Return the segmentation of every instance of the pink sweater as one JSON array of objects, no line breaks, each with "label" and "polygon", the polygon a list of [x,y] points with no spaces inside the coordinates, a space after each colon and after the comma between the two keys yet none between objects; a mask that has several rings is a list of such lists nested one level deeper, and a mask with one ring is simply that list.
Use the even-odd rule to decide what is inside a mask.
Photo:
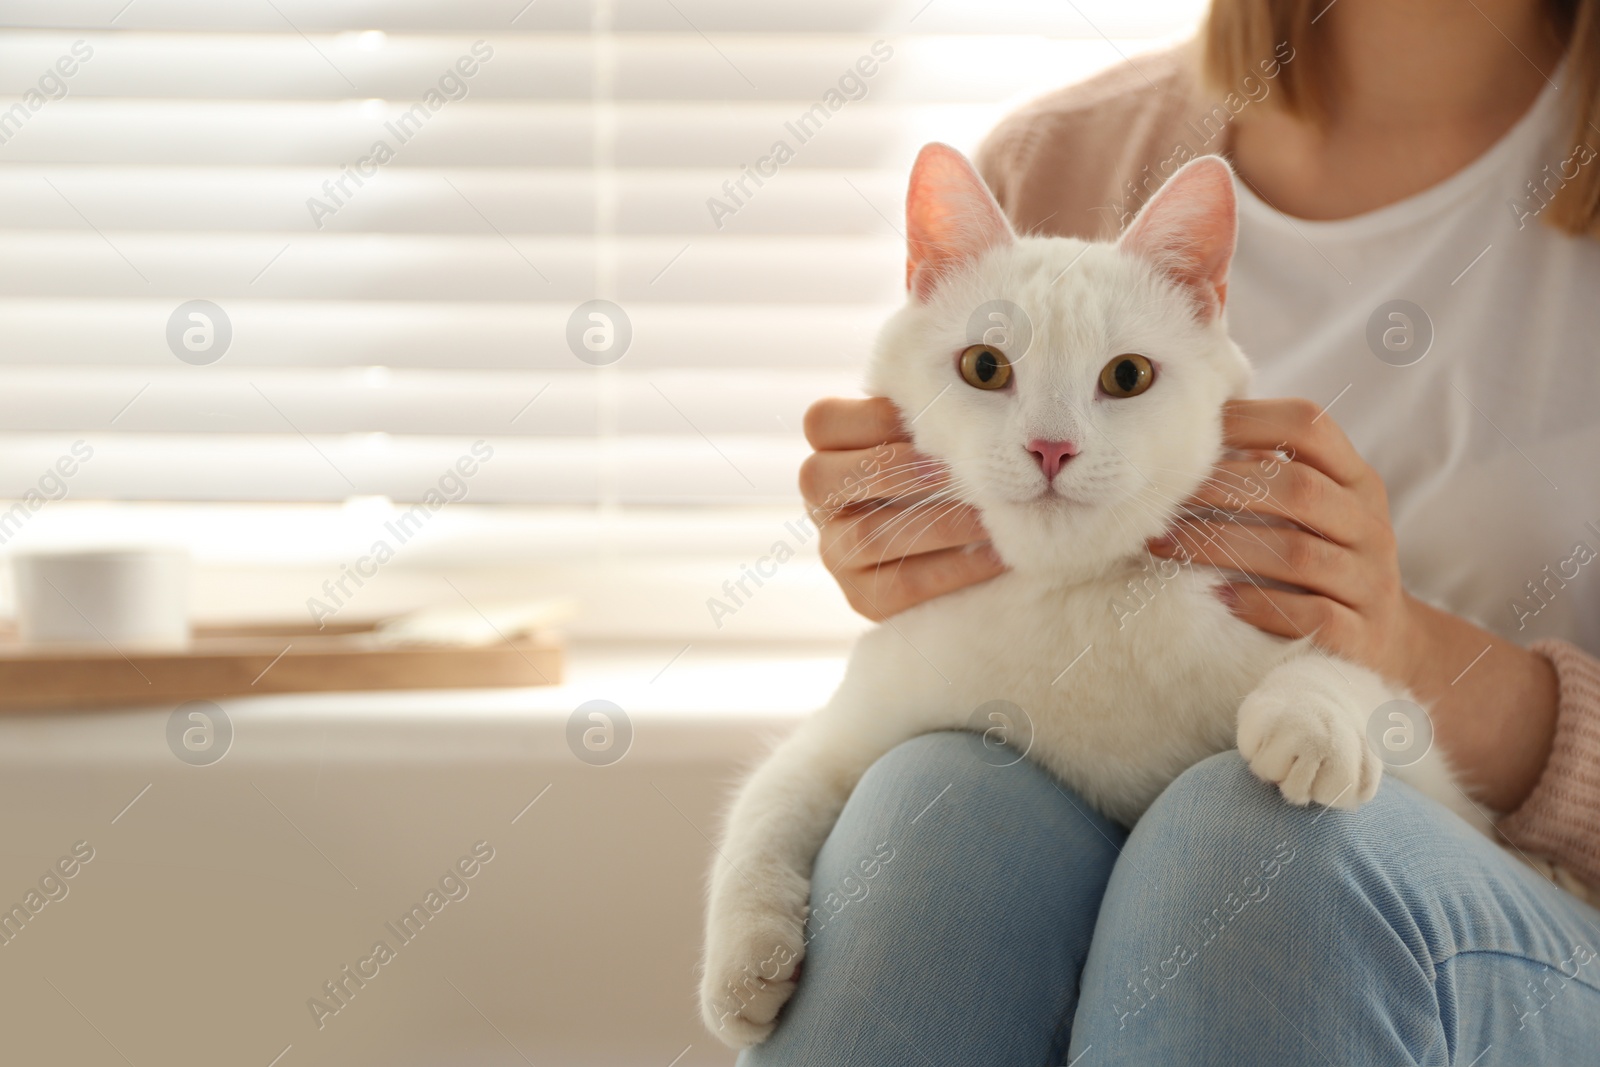
[{"label": "pink sweater", "polygon": [[[1192,46],[1134,59],[1088,81],[1052,93],[1015,111],[992,132],[979,152],[977,166],[1018,231],[1106,239],[1120,231],[1125,207],[1143,198],[1131,196],[1131,186],[1158,185],[1161,165],[1173,159],[1175,146],[1195,143],[1195,130],[1212,131],[1226,125],[1231,115],[1225,104],[1201,87]],[[1544,640],[1530,646],[1551,661],[1559,677],[1559,708],[1554,745],[1541,778],[1522,806],[1499,821],[1502,836],[1524,853],[1553,861],[1590,886],[1600,888],[1600,662],[1565,641]],[[1210,142],[1221,147],[1226,138],[1218,136]]]}]

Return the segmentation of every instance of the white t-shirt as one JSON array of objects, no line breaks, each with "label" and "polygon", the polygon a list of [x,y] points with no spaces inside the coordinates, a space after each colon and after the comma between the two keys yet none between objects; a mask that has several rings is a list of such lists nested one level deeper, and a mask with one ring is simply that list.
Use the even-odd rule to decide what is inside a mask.
[{"label": "white t-shirt", "polygon": [[1240,184],[1240,237],[1229,285],[1228,317],[1232,333],[1256,366],[1254,396],[1306,396],[1324,405],[1387,484],[1404,577],[1411,592],[1519,643],[1556,635],[1600,654],[1600,240],[1568,237],[1537,218],[1542,204],[1529,185],[1599,165],[1600,133],[1582,149],[1566,142],[1568,125],[1558,93],[1549,86],[1524,118],[1483,156],[1455,176],[1411,198],[1354,218],[1311,222],[1285,217]]}]

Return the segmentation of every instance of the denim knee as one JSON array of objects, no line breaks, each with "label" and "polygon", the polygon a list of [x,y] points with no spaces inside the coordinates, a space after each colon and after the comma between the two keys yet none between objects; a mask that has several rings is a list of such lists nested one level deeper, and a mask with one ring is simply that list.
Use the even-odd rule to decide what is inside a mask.
[{"label": "denim knee", "polygon": [[[1400,911],[1413,914],[1427,906],[1430,894],[1408,892],[1406,873],[1418,872],[1414,861],[1421,851],[1437,855],[1440,842],[1480,844],[1479,835],[1439,806],[1393,778],[1386,777],[1377,795],[1355,812],[1312,805],[1303,808],[1286,802],[1276,787],[1257,778],[1236,750],[1207,758],[1179,776],[1155,801],[1131,836],[1127,852],[1129,864],[1161,862],[1187,889],[1233,892],[1252,902],[1265,898],[1293,872],[1293,884],[1309,891],[1280,895],[1282,909],[1311,908],[1326,911],[1332,893],[1383,899]],[[1177,864],[1166,858],[1173,853],[1202,862]]]},{"label": "denim knee", "polygon": [[1279,923],[1299,922],[1303,910],[1326,912],[1333,896],[1343,893],[1366,894],[1394,859],[1393,844],[1417,828],[1417,796],[1395,797],[1388,786],[1359,812],[1287,803],[1276,787],[1257,778],[1236,750],[1211,756],[1185,771],[1158,797],[1131,833],[1122,862],[1144,890],[1152,887],[1140,874],[1157,874],[1163,891],[1146,902],[1153,912],[1175,908],[1198,923],[1207,935],[1217,935],[1252,907],[1272,898]]},{"label": "denim knee", "polygon": [[[819,871],[885,839],[891,845],[915,832],[922,846],[904,855],[904,867],[940,867],[939,880],[961,879],[960,868],[979,858],[993,862],[1043,834],[1060,833],[1063,845],[1085,833],[1096,843],[1107,867],[1124,833],[1061,786],[1048,771],[1017,754],[986,748],[976,733],[946,731],[926,734],[902,743],[878,759],[857,784],[819,860]],[[1028,852],[1010,857],[1015,865],[1031,861]],[[1068,833],[1063,820],[1083,828]]]},{"label": "denim knee", "polygon": [[[1242,1048],[1292,1013],[1298,1022],[1284,1029],[1281,1062],[1295,1062],[1296,1028],[1315,1030],[1302,1013],[1336,1016],[1351,1031],[1367,1028],[1364,1042],[1428,1060],[1438,1048],[1450,1011],[1435,988],[1434,949],[1439,926],[1421,889],[1404,871],[1407,848],[1445,832],[1450,815],[1393,780],[1358,812],[1288,804],[1275,787],[1256,778],[1236,751],[1229,751],[1200,762],[1173,781],[1134,828],[1107,891],[1084,979],[1074,1038],[1127,1054],[1150,1054],[1205,1039]],[[1378,987],[1398,994],[1399,1014],[1377,1014],[1359,1000]]]},{"label": "denim knee", "polygon": [[924,734],[901,743],[879,758],[864,774],[853,795],[880,797],[889,791],[904,796],[906,805],[914,805],[917,797],[930,787],[935,791],[923,799],[924,804],[947,786],[954,789],[957,782],[967,783],[981,780],[989,766],[978,758],[969,734],[949,731]]},{"label": "denim knee", "polygon": [[815,862],[807,927],[807,954],[798,988],[771,1040],[743,1057],[741,1064],[808,1064],[1035,1063],[1058,1062],[1097,912],[1124,834],[1041,768],[1018,755],[986,749],[978,735],[943,731],[909,740],[882,756],[861,778]]}]

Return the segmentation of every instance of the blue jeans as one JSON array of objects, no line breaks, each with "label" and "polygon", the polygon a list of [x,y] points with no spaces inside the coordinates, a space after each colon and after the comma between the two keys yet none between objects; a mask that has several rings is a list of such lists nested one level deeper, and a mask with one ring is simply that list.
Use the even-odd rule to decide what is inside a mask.
[{"label": "blue jeans", "polygon": [[882,758],[860,782],[816,862],[808,948],[799,986],[770,1040],[741,1056],[740,1065],[943,1065],[1360,1064],[1600,1064],[1600,912],[1571,898],[1392,776],[1359,812],[1293,807],[1252,775],[1236,752],[1219,754],[1190,769],[1170,785],[1131,832],[1107,821],[1031,761],[998,768],[967,735],[942,732],[909,741]]}]

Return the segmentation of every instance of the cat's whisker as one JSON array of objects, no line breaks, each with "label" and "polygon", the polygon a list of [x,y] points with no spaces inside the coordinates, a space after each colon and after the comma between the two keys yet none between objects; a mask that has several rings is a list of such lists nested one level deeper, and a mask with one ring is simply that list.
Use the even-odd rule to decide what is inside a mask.
[{"label": "cat's whisker", "polygon": [[948,477],[950,472],[944,465],[931,465],[926,461],[912,462],[908,461],[869,472],[852,487],[852,491],[866,491],[869,495],[858,497],[845,493],[835,492],[818,507],[826,509],[836,497],[850,497],[846,499],[839,499],[833,506],[834,510],[855,504],[883,498],[870,495],[870,491],[878,485],[895,480],[894,476],[915,471],[918,476],[910,480],[910,485],[942,480]]},{"label": "cat's whisker", "polygon": [[[891,576],[891,580],[897,579],[901,568],[905,565],[906,560],[917,554],[916,546],[934,525],[931,519],[921,530],[917,531],[905,545],[896,550],[896,558],[892,560],[895,568]],[[889,561],[879,563],[880,567],[888,565]]]},{"label": "cat's whisker", "polygon": [[[1331,540],[1328,536],[1295,513],[1284,500],[1281,494],[1273,494],[1269,476],[1258,477],[1242,475],[1232,471],[1223,471],[1222,473],[1239,480],[1240,485],[1233,485],[1222,482],[1213,473],[1202,480],[1202,485],[1210,484],[1231,495],[1240,495],[1258,503],[1272,498],[1285,518],[1324,539]],[[1247,491],[1250,485],[1264,487],[1266,491],[1263,496]],[[1158,469],[1176,473],[1187,473],[1177,468],[1162,467]],[[1217,508],[1216,510],[1237,512],[1244,509]]]},{"label": "cat's whisker", "polygon": [[[1257,576],[1242,566],[1242,561],[1235,557],[1231,557],[1235,565],[1234,569],[1240,573],[1245,581],[1262,593],[1268,591]],[[1292,630],[1298,631],[1298,627],[1282,608],[1270,596],[1264,599]],[[1327,652],[1320,648],[1314,642],[1309,645],[1337,674],[1343,675]],[[1192,520],[1182,519],[1180,521],[1188,522]],[[1229,579],[1230,583],[1239,579]],[[1314,635],[1301,635],[1308,638]]]},{"label": "cat's whisker", "polygon": [[947,500],[938,501],[920,501],[899,511],[881,524],[867,536],[863,537],[845,559],[847,561],[861,551],[872,546],[880,540],[891,538],[913,523],[925,517],[931,518],[937,509],[953,509],[957,503]]},{"label": "cat's whisker", "polygon": [[910,541],[905,549],[894,562],[894,569],[891,575],[891,581],[898,580],[899,574],[907,559],[915,555],[915,546],[932,526],[931,522]]},{"label": "cat's whisker", "polygon": [[[1229,558],[1233,565],[1232,569],[1238,572],[1241,578],[1258,591],[1265,592],[1267,588],[1259,577],[1245,566],[1242,559],[1231,552],[1225,547],[1219,545],[1218,549]],[[1268,597],[1268,602],[1286,622],[1292,622],[1284,611]],[[1239,581],[1239,578],[1229,578],[1229,582]]]},{"label": "cat's whisker", "polygon": [[889,540],[909,527],[914,520],[928,519],[922,531],[917,535],[917,540],[930,528],[939,516],[962,506],[962,501],[950,499],[917,501],[888,520],[861,541],[838,562],[840,566],[845,566],[880,540]]},{"label": "cat's whisker", "polygon": [[[1254,574],[1244,567],[1242,559],[1228,550],[1225,546],[1218,545],[1218,550],[1228,557],[1234,565],[1233,569],[1239,571],[1245,580],[1258,589],[1263,588]],[[1208,532],[1197,526],[1194,520],[1178,514],[1170,520],[1179,525],[1192,530],[1197,538],[1209,544],[1217,544]],[[1159,509],[1154,507],[1147,501],[1138,502],[1149,509],[1153,517],[1162,517]],[[1191,560],[1182,560],[1183,565],[1191,565]]]},{"label": "cat's whisker", "polygon": [[[1262,547],[1266,549],[1288,569],[1294,569],[1290,563],[1258,532],[1258,528],[1248,523],[1232,523],[1231,526],[1253,539]],[[1202,532],[1201,528],[1194,525],[1194,520],[1185,518],[1186,520],[1206,544],[1219,545],[1218,541],[1207,531]]]},{"label": "cat's whisker", "polygon": [[[1197,521],[1186,516],[1179,515],[1174,519],[1193,531],[1199,540],[1228,556],[1231,561],[1254,582],[1254,578],[1246,567],[1242,566],[1242,559],[1226,546],[1208,530],[1198,525]],[[1287,567],[1288,563],[1257,533],[1246,524],[1235,524],[1268,550]]]},{"label": "cat's whisker", "polygon": [[831,510],[836,515],[847,507],[855,509],[857,515],[842,529],[848,531],[853,530],[855,526],[884,510],[902,508],[908,506],[906,496],[911,496],[911,503],[939,499],[947,495],[943,486],[935,486],[922,497],[914,496],[919,487],[914,485],[906,487],[909,491],[904,497],[871,498]]}]

